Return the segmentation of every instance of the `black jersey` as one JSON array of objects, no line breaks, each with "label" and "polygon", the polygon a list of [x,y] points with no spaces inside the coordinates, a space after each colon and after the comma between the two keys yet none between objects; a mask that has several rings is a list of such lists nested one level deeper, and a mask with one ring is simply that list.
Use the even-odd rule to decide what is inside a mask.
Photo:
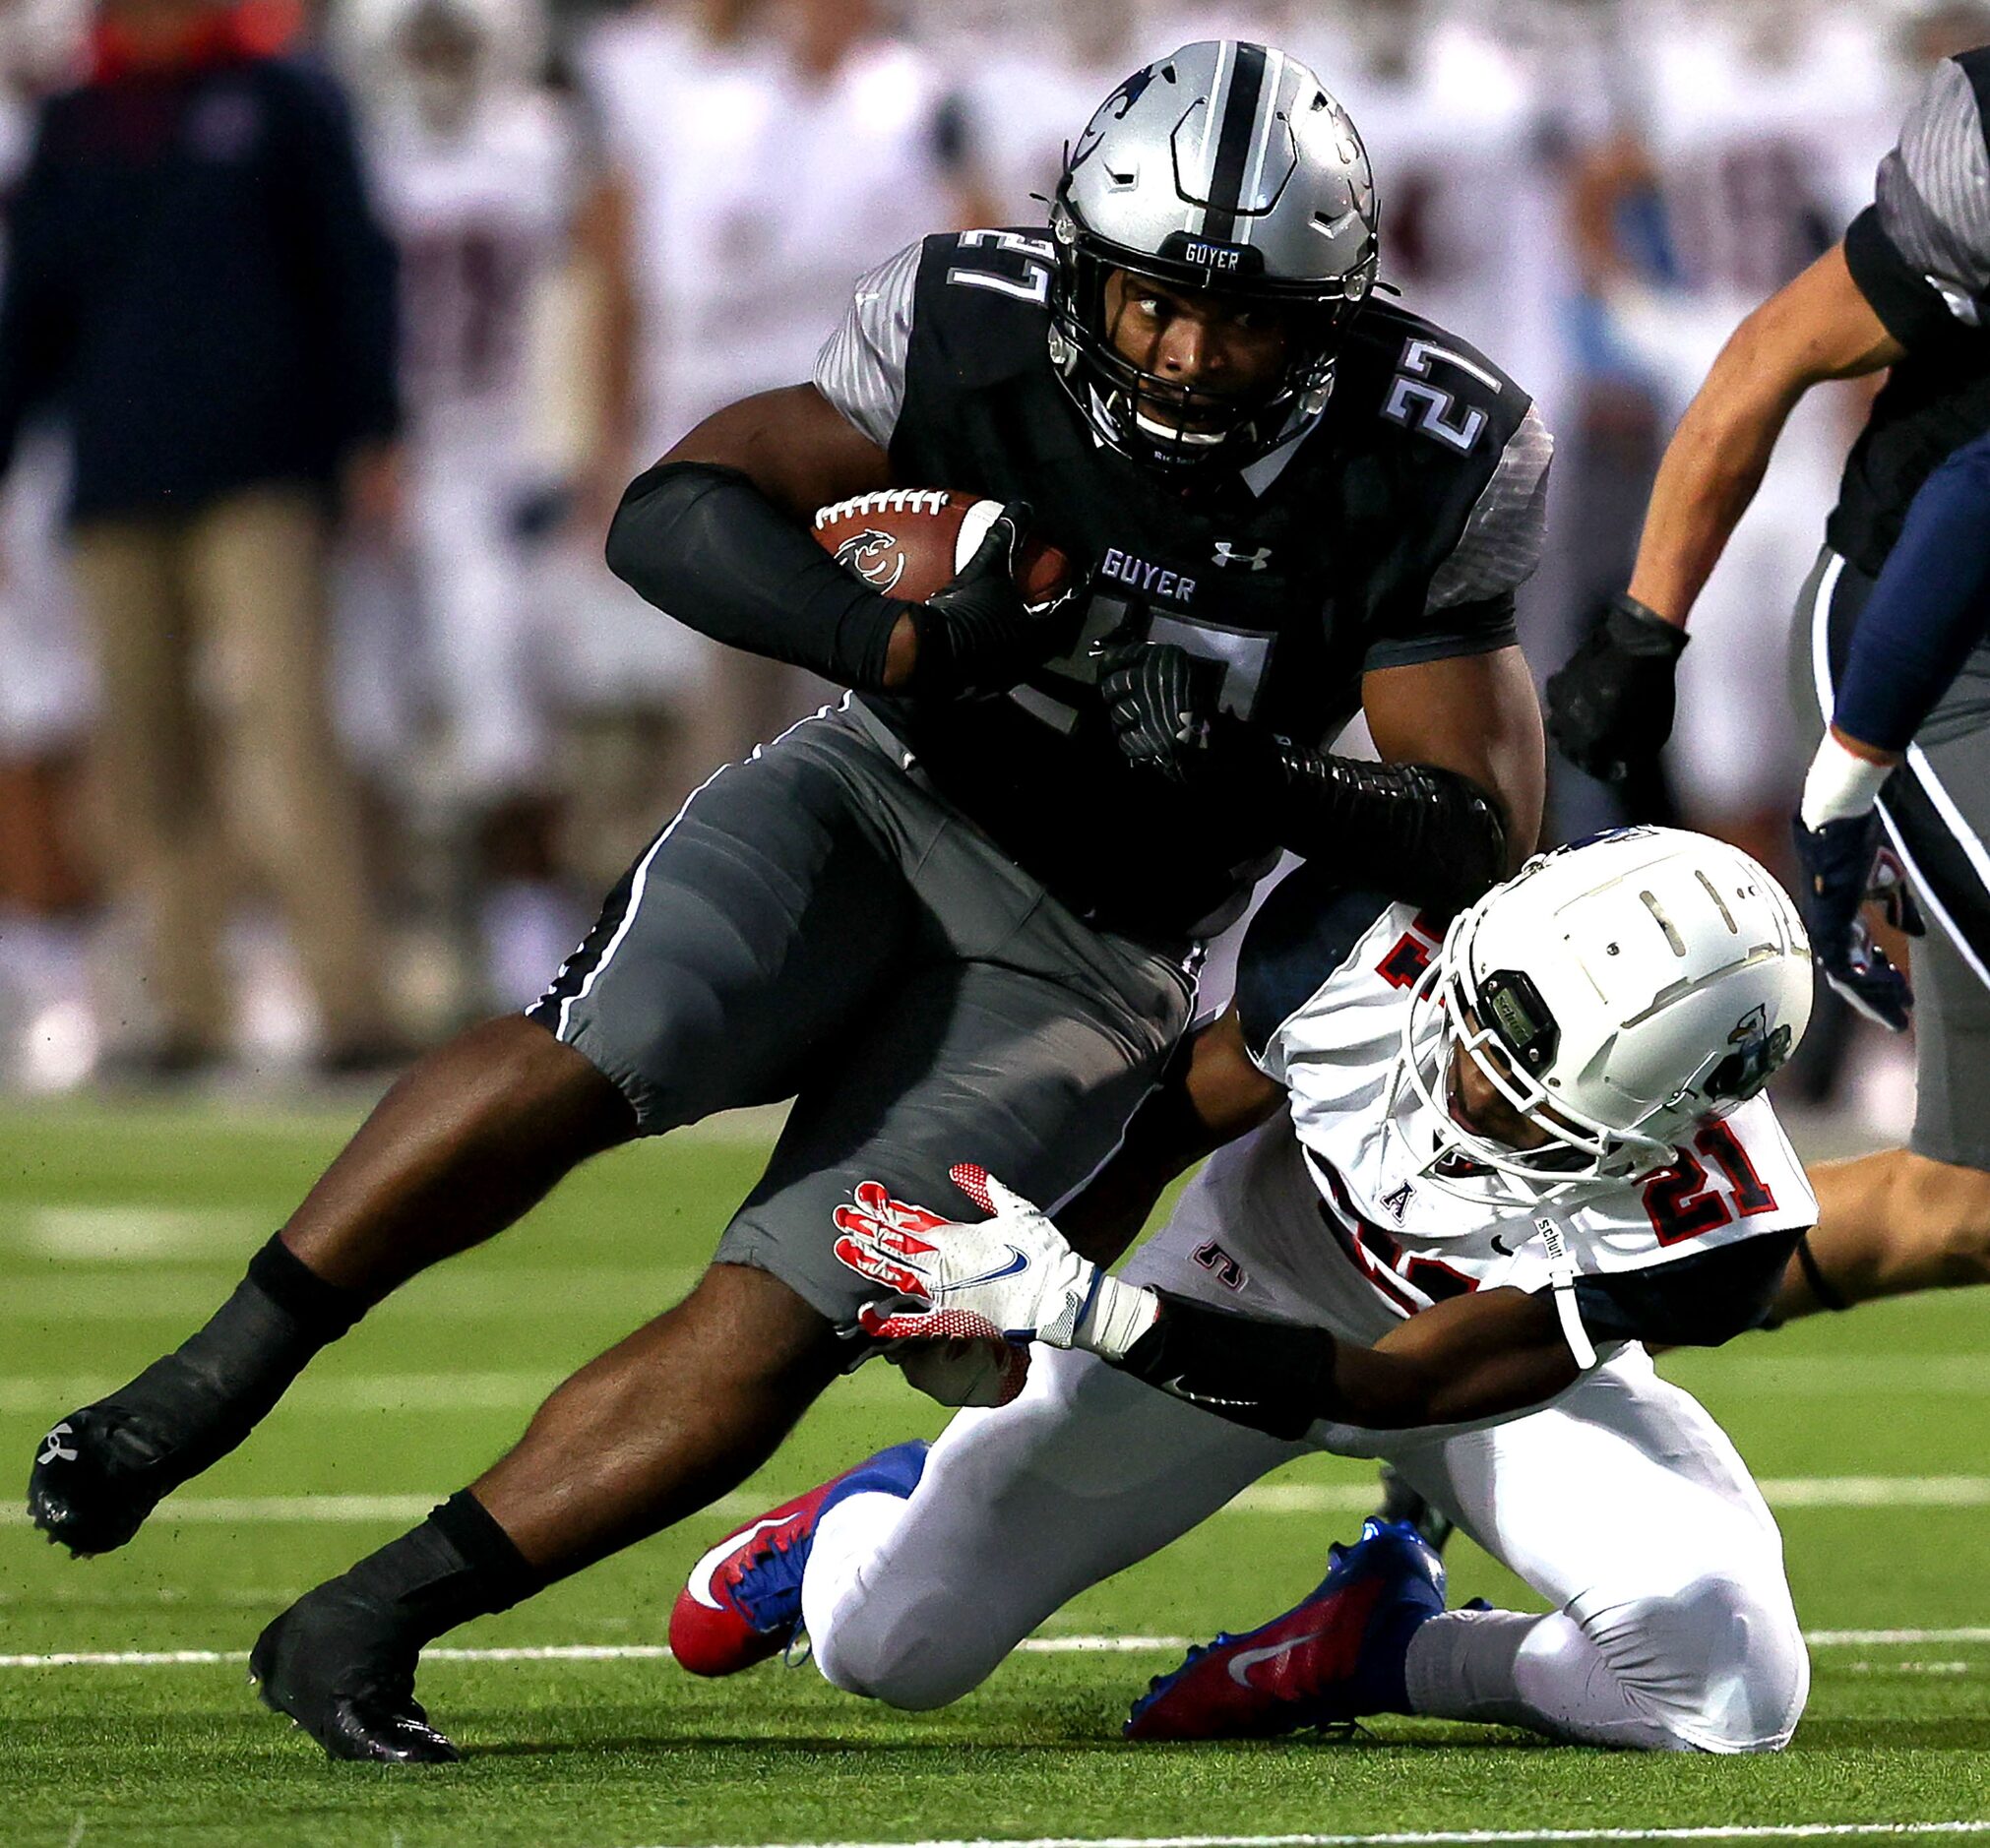
[{"label": "black jersey", "polygon": [[1194,936],[1221,921],[1275,843],[1250,816],[1216,816],[1160,778],[1135,770],[1117,752],[1097,690],[1093,648],[1108,638],[1171,642],[1224,664],[1221,705],[1238,717],[1310,742],[1330,738],[1356,709],[1364,670],[1502,647],[1514,642],[1512,591],[1538,560],[1549,441],[1526,395],[1476,349],[1400,307],[1373,302],[1351,328],[1327,411],[1278,452],[1235,475],[1187,494],[1102,446],[1054,376],[1045,348],[1051,246],[1041,234],[1009,230],[931,236],[861,280],[849,320],[824,350],[816,382],[858,427],[889,447],[897,481],[1031,502],[1038,531],[1088,572],[1068,649],[1002,700],[936,708],[871,694],[863,699],[948,796],[1064,899],[1099,922],[1141,937]]},{"label": "black jersey", "polygon": [[1935,69],[1878,174],[1875,202],[1854,220],[1845,237],[1845,257],[1854,281],[1887,329],[1907,349],[1879,396],[1846,464],[1838,503],[1826,529],[1830,545],[1867,576],[1877,576],[1926,476],[1948,454],[1990,429],[1990,46],[1946,60]]}]

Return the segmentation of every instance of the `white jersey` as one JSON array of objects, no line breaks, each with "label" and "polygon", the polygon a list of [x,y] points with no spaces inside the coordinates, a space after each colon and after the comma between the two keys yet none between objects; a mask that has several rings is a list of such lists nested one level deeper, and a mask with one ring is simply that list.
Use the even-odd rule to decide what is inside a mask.
[{"label": "white jersey", "polygon": [[716,47],[652,11],[605,22],[587,45],[585,64],[608,157],[630,191],[639,312],[645,455],[660,453],[709,412],[754,393],[809,380],[824,331],[841,318],[854,277],[913,240],[959,219],[949,183],[943,92],[924,56],[902,42],[881,38],[858,45],[825,78],[802,73],[772,41]]},{"label": "white jersey", "polygon": [[[1288,1090],[1290,1115],[1214,1156],[1165,1232],[1141,1278],[1223,1307],[1324,1324],[1341,1337],[1371,1344],[1403,1319],[1448,1298],[1501,1285],[1533,1292],[1549,1286],[1550,1261],[1534,1210],[1466,1169],[1436,1185],[1423,1170],[1436,1141],[1429,1112],[1409,1086],[1391,1087],[1412,987],[1438,947],[1438,934],[1409,907],[1343,891],[1317,904],[1301,879],[1280,911],[1269,902],[1243,952],[1237,1007],[1254,1059]],[[1579,1271],[1578,1297],[1593,1340],[1605,1348],[1633,1333],[1624,1281],[1768,1233],[1814,1224],[1817,1204],[1802,1168],[1765,1097],[1704,1127],[1672,1169],[1549,1206]]]},{"label": "white jersey", "polygon": [[531,415],[530,321],[540,288],[564,258],[576,198],[580,159],[572,125],[554,98],[531,91],[489,92],[460,130],[442,134],[405,109],[382,116],[371,136],[371,157],[383,216],[399,248],[403,320],[402,379],[415,441],[482,451],[514,452],[528,441]]}]

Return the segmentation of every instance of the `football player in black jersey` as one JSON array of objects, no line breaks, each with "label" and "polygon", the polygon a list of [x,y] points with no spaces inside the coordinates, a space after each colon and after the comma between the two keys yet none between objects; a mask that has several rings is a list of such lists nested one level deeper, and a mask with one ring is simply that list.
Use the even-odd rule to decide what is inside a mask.
[{"label": "football player in black jersey", "polygon": [[[828,1383],[870,1351],[856,1322],[863,1281],[832,1257],[840,1219],[866,1200],[934,1198],[968,1136],[1015,1184],[1055,1202],[1103,1160],[1185,1033],[1199,943],[1240,909],[1256,873],[1280,848],[1337,858],[1393,893],[1441,913],[1472,898],[1532,846],[1544,762],[1532,688],[1513,637],[1512,594],[1538,552],[1549,443],[1526,396],[1486,357],[1399,306],[1374,301],[1377,216],[1368,162],[1353,125],[1308,70],[1275,50],[1230,41],[1188,46],[1127,80],[1075,146],[1048,227],[930,237],[865,277],[813,381],[719,411],[630,488],[609,534],[610,565],[653,601],[715,638],[839,678],[851,696],[709,781],[639,858],[538,1005],[432,1053],[392,1090],[208,1326],[119,1391],[64,1420],[36,1462],[30,1499],[42,1530],[86,1554],[127,1541],[158,1498],[236,1445],[315,1352],[408,1276],[502,1230],[588,1154],[743,1103],[795,1100],[774,1155],[694,1292],[556,1390],[514,1450],[421,1524],[278,1617],[251,1654],[263,1694],[339,1756],[429,1761],[457,1756],[412,1696],[424,1643],[695,1511],[747,1476]],[[999,496],[1009,510],[958,580],[923,605],[885,596],[838,567],[805,529],[818,505],[899,485]],[[1083,595],[1052,612],[1026,609],[1009,568],[1030,503],[1039,530],[1092,573]],[[920,1384],[953,1403],[1000,1391],[998,1356],[921,1364]],[[1384,762],[1352,763],[1322,748],[1359,707]]]},{"label": "football player in black jersey", "polygon": [[[1751,315],[1731,339],[1682,420],[1659,469],[1630,589],[1549,685],[1550,728],[1567,755],[1592,773],[1615,777],[1655,755],[1671,729],[1674,664],[1693,603],[1750,500],[1789,410],[1814,383],[1892,369],[1849,459],[1822,552],[1799,599],[1792,682],[1823,733],[1793,829],[1803,875],[1796,888],[1823,973],[1857,1009],[1899,1031],[1917,1021],[1917,1116],[1908,1147],[1813,1169],[1821,1222],[1794,1254],[1775,1311],[1782,1319],[1921,1288],[1990,1281],[1990,657],[1984,606],[1990,467],[1990,46],[1939,63],[1877,175],[1876,198],[1834,249]],[[1896,855],[1934,921],[1913,952],[1915,998],[1861,921],[1861,900],[1878,894],[1910,930],[1919,926],[1909,895],[1895,884]]]}]

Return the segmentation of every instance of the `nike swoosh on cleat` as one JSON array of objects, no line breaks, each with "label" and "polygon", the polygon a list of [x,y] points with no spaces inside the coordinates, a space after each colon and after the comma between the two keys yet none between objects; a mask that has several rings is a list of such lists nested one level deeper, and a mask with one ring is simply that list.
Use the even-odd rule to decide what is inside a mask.
[{"label": "nike swoosh on cleat", "polygon": [[1249,1679],[1249,1670],[1262,1662],[1275,1659],[1323,1635],[1325,1631],[1310,1633],[1262,1648],[1241,1652],[1227,1664],[1227,1672],[1234,1683],[1252,1693],[1264,1692],[1253,1687]]},{"label": "nike swoosh on cleat", "polygon": [[958,1280],[947,1285],[951,1289],[962,1289],[991,1282],[1016,1274],[1027,1268],[1029,1260],[1026,1254],[1012,1244],[1008,1248],[1012,1260],[1006,1264],[979,1276]]},{"label": "nike swoosh on cleat", "polygon": [[695,1601],[715,1611],[724,1609],[709,1589],[711,1579],[723,1560],[744,1546],[762,1529],[783,1525],[791,1516],[763,1518],[723,1540],[700,1558],[687,1579],[687,1590]]}]

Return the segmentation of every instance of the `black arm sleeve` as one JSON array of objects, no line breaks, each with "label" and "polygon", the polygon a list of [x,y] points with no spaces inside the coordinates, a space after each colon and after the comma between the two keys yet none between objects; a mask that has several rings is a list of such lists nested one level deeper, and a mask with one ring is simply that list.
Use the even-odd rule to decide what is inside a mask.
[{"label": "black arm sleeve", "polygon": [[1691,1257],[1636,1271],[1579,1276],[1574,1287],[1583,1325],[1594,1341],[1640,1340],[1652,1345],[1714,1346],[1764,1324],[1801,1233],[1795,1228],[1755,1236]]},{"label": "black arm sleeve", "polygon": [[1447,917],[1478,897],[1506,874],[1506,822],[1496,801],[1474,781],[1450,770],[1414,764],[1379,764],[1337,757],[1278,738],[1259,773],[1267,811],[1279,843],[1306,859],[1347,868],[1354,879]]},{"label": "black arm sleeve", "polygon": [[878,594],[836,561],[740,471],[713,463],[660,463],[636,478],[623,497],[609,530],[605,555],[610,569],[648,601],[713,640],[805,668],[859,691],[882,691],[891,631],[910,604]]},{"label": "black arm sleeve", "polygon": [[1160,1292],[1161,1312],[1152,1326],[1113,1365],[1160,1390],[1229,1420],[1288,1441],[1300,1438],[1331,1402],[1337,1348],[1336,1338],[1326,1329],[1260,1321],[1214,1310]]}]

